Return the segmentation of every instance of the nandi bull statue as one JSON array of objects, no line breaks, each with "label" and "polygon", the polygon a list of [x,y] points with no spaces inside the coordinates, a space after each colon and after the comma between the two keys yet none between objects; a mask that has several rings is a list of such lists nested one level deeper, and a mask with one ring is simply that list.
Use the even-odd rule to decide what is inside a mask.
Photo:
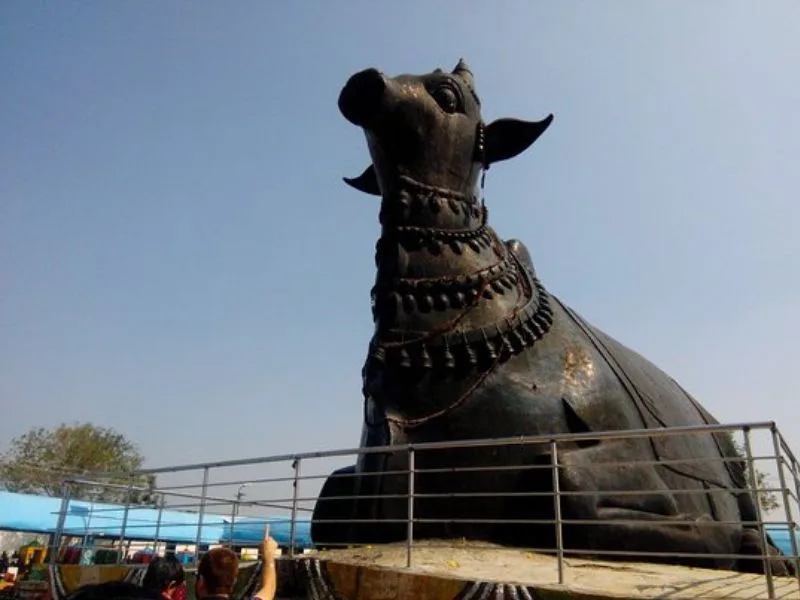
[{"label": "nandi bull statue", "polygon": [[[352,75],[338,97],[342,116],[365,131],[372,163],[360,177],[344,180],[358,190],[380,197],[381,235],[376,247],[377,277],[372,293],[375,328],[362,374],[365,403],[361,445],[365,448],[429,442],[658,428],[716,423],[715,419],[662,370],[592,326],[547,291],[538,279],[529,253],[521,241],[503,241],[487,223],[487,211],[477,196],[477,180],[490,165],[517,156],[533,144],[552,122],[552,115],[537,123],[503,118],[485,126],[471,71],[462,60],[453,71],[389,77],[372,68]],[[761,572],[764,562],[755,558],[735,560],[730,555],[772,555],[773,573],[787,573],[792,567],[759,528],[754,498],[747,490],[743,466],[728,435],[697,433],[690,435],[585,441],[559,444],[558,454],[564,548],[586,552],[612,550],[623,553],[675,553],[684,557],[650,557],[643,560]],[[543,549],[555,547],[553,476],[548,466],[552,458],[549,444],[514,445],[423,451],[415,453],[414,538],[466,539]],[[408,452],[363,453],[355,465],[335,472],[324,484],[312,520],[312,536],[318,545],[382,543],[406,539]]]}]

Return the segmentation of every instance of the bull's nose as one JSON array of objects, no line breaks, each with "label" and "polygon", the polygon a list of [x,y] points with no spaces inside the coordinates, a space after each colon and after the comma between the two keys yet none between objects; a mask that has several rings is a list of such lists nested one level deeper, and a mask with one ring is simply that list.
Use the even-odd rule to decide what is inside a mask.
[{"label": "bull's nose", "polygon": [[359,126],[364,126],[378,113],[387,84],[384,75],[374,68],[370,68],[355,74],[350,78],[340,93],[338,104],[342,115],[353,124]]}]

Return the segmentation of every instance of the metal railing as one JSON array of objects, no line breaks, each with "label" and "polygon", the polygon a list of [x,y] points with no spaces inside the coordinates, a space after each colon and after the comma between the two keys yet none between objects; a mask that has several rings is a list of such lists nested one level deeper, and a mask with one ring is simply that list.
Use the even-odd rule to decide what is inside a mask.
[{"label": "metal railing", "polygon": [[[133,481],[147,475],[158,476],[158,485],[148,491],[155,500],[150,506],[108,506],[92,503],[83,533],[70,517],[81,488],[121,490],[130,498],[137,486],[103,483],[109,479],[120,480],[120,473],[98,473],[84,480],[66,480],[50,559],[55,562],[64,537],[90,540],[104,534],[123,550],[126,539],[152,543],[152,551],[160,554],[167,544],[186,548],[194,562],[206,546],[256,547],[266,523],[289,557],[308,546],[309,518],[318,500],[321,487],[335,469],[373,454],[393,458],[393,467],[376,473],[340,473],[340,480],[381,478],[383,486],[358,495],[359,500],[384,503],[386,518],[367,515],[320,520],[320,525],[346,525],[352,529],[346,540],[326,540],[325,547],[334,548],[369,543],[371,538],[353,540],[352,531],[361,524],[369,534],[380,524],[392,531],[392,540],[405,542],[405,565],[412,568],[415,547],[453,547],[459,540],[446,541],[464,531],[476,533],[475,540],[517,539],[514,544],[555,558],[554,578],[564,585],[571,557],[689,563],[707,559],[726,561],[760,561],[768,598],[776,598],[776,581],[785,586],[786,580],[771,573],[778,559],[794,565],[796,586],[800,592],[800,559],[798,551],[796,515],[800,514],[800,465],[774,422],[751,423],[442,442],[314,452],[146,469],[125,475]],[[757,531],[764,548],[768,547],[768,528],[780,528],[789,534],[783,557],[761,554],[667,552],[599,549],[577,543],[588,528],[642,523],[642,519],[573,519],[564,506],[588,496],[614,497],[616,506],[633,506],[638,499],[665,492],[657,489],[563,489],[561,475],[566,468],[593,471],[601,468],[668,470],[687,485],[667,491],[673,496],[722,494],[731,502],[730,494],[752,492],[757,499],[755,514],[744,520],[703,520],[699,525],[710,533],[716,527],[737,527],[740,523]],[[643,444],[674,437],[707,436],[711,434],[729,434],[742,448],[742,457],[692,459],[665,457],[631,461],[623,459],[582,466],[570,461],[571,452],[593,443]],[[736,461],[744,462],[747,483],[744,487],[691,484],[691,468]],[[695,518],[648,520],[653,527],[699,526]],[[547,461],[514,463],[511,457],[530,455],[532,448]],[[518,544],[525,531],[550,532]],[[536,504],[536,519],[527,517],[524,503]],[[352,496],[326,496],[323,502],[345,501]],[[529,489],[518,482],[535,480],[541,488]],[[480,453],[483,462],[472,464],[465,458]],[[502,504],[511,508],[480,513],[487,505],[495,509]],[[458,467],[449,462],[454,452],[460,455]],[[547,539],[551,542],[537,548],[536,539]],[[471,489],[469,484],[480,481],[483,489]],[[488,464],[491,455],[498,456],[496,464]]]}]

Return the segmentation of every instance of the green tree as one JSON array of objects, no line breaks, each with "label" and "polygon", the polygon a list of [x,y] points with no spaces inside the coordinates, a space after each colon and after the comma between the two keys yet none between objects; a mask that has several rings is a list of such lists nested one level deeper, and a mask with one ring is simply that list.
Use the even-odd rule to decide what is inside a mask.
[{"label": "green tree", "polygon": [[[750,470],[747,466],[745,472],[748,486],[754,492],[763,511],[774,511],[782,506],[775,491],[769,491],[774,489],[778,486],[773,483],[769,475],[762,471],[754,467],[753,472],[755,477],[754,481]],[[738,454],[744,459],[746,454],[742,445],[734,442]]]},{"label": "green tree", "polygon": [[[136,504],[147,504],[151,502],[155,480],[152,476],[130,475],[142,467],[144,459],[133,442],[113,429],[100,427],[87,423],[71,425],[62,424],[54,429],[36,428],[12,440],[7,451],[0,457],[0,486],[8,491],[61,497],[64,481],[70,478],[90,480],[97,483],[91,485],[74,483],[70,485],[70,498],[101,502],[124,503],[130,490],[112,486],[135,486],[130,495],[130,502]],[[113,473],[118,475],[106,477],[97,477],[93,473]]]},{"label": "green tree", "polygon": [[[750,487],[757,490],[759,501],[763,510],[768,511],[776,510],[782,507],[782,502],[778,500],[778,494],[772,491],[768,491],[770,488],[775,489],[776,485],[771,480],[769,476],[762,471],[756,470],[755,474],[756,478],[755,485],[750,481]],[[750,479],[748,473],[748,480]]]}]

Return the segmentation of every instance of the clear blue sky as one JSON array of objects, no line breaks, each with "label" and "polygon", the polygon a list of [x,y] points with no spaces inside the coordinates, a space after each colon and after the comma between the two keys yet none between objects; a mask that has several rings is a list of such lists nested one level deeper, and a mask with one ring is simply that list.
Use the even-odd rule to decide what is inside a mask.
[{"label": "clear blue sky", "polygon": [[361,419],[360,371],[372,325],[369,310],[378,202],[347,188],[339,178],[359,174],[369,161],[362,134],[338,115],[336,97],[350,73],[372,65],[392,74],[452,67],[462,55],[474,70],[487,120],[503,116],[537,119],[553,111],[555,123],[529,152],[488,172],[486,201],[497,232],[526,240],[545,285],[591,321],[661,366],[698,397],[723,422],[776,419],[800,451],[796,370],[800,365],[799,272],[800,162],[800,5],[796,2],[366,2],[45,2],[22,0],[0,3],[0,403],[0,445],[33,427],[85,420],[117,428],[139,443],[153,465],[358,445]]}]

